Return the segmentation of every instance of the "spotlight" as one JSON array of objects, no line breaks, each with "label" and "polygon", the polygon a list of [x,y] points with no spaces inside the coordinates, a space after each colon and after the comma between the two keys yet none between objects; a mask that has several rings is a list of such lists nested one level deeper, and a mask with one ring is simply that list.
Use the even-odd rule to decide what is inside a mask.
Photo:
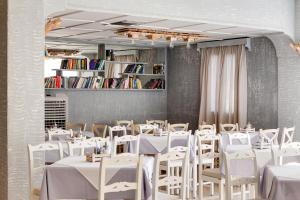
[{"label": "spotlight", "polygon": [[191,48],[190,42],[188,40],[186,48],[189,49]]}]

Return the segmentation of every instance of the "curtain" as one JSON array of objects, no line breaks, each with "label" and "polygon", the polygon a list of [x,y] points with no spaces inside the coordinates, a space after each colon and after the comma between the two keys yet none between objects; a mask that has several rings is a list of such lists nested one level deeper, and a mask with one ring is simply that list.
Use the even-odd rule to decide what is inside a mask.
[{"label": "curtain", "polygon": [[247,122],[247,77],[246,54],[244,45],[239,45],[235,46],[208,48],[201,49],[200,94],[200,103],[199,124],[206,123],[219,125],[221,123],[239,123],[240,127],[244,127]]},{"label": "curtain", "polygon": [[[105,66],[105,70],[106,78],[118,78],[120,77],[119,73],[122,73],[125,69],[127,66],[127,64],[109,63],[108,62]],[[124,55],[120,56],[115,56],[115,61],[128,62],[135,62],[136,60],[136,56],[134,55]]]}]

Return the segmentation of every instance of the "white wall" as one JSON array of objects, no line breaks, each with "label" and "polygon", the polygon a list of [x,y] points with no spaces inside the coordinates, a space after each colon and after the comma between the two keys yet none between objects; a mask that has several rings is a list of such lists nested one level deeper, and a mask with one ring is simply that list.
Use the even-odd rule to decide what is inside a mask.
[{"label": "white wall", "polygon": [[[295,0],[223,0],[191,0],[187,1],[177,0],[125,0],[115,0],[111,1],[103,0],[65,0],[65,4],[66,8],[73,9],[108,12],[127,14],[175,19],[188,20],[200,22],[206,22],[222,24],[237,25],[259,28],[264,28],[283,32],[293,38],[294,36],[294,30]],[[48,6],[54,8],[51,6],[51,0],[46,0]],[[54,2],[52,5],[55,7]],[[50,13],[47,10],[46,13]]]}]

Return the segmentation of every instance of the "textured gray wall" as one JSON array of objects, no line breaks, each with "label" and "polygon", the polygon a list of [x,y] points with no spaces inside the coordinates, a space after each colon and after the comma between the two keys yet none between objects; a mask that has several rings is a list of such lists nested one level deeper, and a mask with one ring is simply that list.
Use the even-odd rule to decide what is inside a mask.
[{"label": "textured gray wall", "polygon": [[[255,38],[251,40],[252,51],[247,53],[248,77],[248,120],[257,128],[275,128],[278,126],[277,117],[277,60],[276,53],[271,41],[266,38],[262,37],[260,38]],[[168,100],[167,104],[168,108],[168,120],[172,122],[190,122],[190,129],[197,129],[199,115],[200,89],[199,85],[200,81],[200,56],[194,45],[190,50],[183,46],[168,50]]]},{"label": "textured gray wall", "polygon": [[186,46],[182,46],[176,47],[172,49],[168,49],[168,60],[167,58],[168,66],[168,100],[167,104],[168,110],[168,120],[172,123],[184,123],[189,122],[190,124],[189,128],[193,130],[197,128],[198,124],[199,113],[200,93],[200,55],[196,49],[196,45],[192,45],[190,49],[187,49]]},{"label": "textured gray wall", "polygon": [[[1,68],[7,67],[7,73],[1,75],[2,84],[7,80],[7,116],[7,130],[1,131],[1,146],[0,152],[7,152],[7,158],[1,156],[1,165],[8,166],[6,173],[1,171],[1,199],[18,200],[28,199],[28,162],[27,143],[36,144],[41,143],[45,140],[44,123],[44,102],[43,73],[44,51],[44,1],[38,0],[29,0],[25,1],[13,0],[8,0],[8,19],[1,21],[1,27],[7,23],[8,32],[7,39],[1,37],[1,44],[7,41],[7,66],[6,64],[5,57],[1,56]],[[2,181],[6,181],[6,185],[2,185]],[[7,11],[1,11],[1,15]],[[5,136],[7,141],[2,140]],[[5,50],[0,54],[5,53]],[[2,191],[7,189],[9,191]]]},{"label": "textured gray wall", "polygon": [[[88,129],[92,123],[96,122],[108,124],[115,124],[115,120],[134,120],[135,123],[145,123],[146,120],[151,119],[167,119],[167,91],[76,91],[72,90],[70,91],[47,91],[47,94],[63,93],[67,95],[69,99],[69,121],[74,122],[84,122],[88,124]],[[159,48],[157,49],[146,50],[140,51],[140,61],[146,62],[151,66],[155,63],[165,63],[165,48]]]},{"label": "textured gray wall", "polygon": [[270,128],[278,128],[278,68],[276,52],[274,47],[272,43],[268,38],[264,37],[251,39],[251,51],[247,51],[248,85],[248,120],[256,129],[263,128],[265,129]]},{"label": "textured gray wall", "polygon": [[300,138],[299,130],[300,128],[300,67],[300,57],[289,45],[294,42],[287,36],[283,34],[279,34],[275,35],[270,35],[269,37],[273,43],[275,47],[278,58],[278,124],[280,128],[292,126],[296,126],[296,132],[295,137],[299,142]]}]

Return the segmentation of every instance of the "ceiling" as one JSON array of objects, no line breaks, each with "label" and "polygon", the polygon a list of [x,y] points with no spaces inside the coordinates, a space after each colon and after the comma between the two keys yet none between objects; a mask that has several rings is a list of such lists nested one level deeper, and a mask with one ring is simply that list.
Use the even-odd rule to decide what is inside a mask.
[{"label": "ceiling", "polygon": [[[155,41],[154,44],[150,40],[142,39],[140,40],[136,39],[134,40],[116,35],[115,31],[121,28],[146,28],[158,30],[163,30],[179,32],[199,33],[208,37],[201,41],[223,40],[231,38],[250,37],[254,37],[269,34],[275,32],[268,30],[251,28],[247,27],[226,25],[176,20],[151,17],[146,17],[116,14],[100,12],[92,12],[69,10],[65,10],[67,11],[50,14],[49,18],[61,17],[62,21],[61,26],[47,34],[46,41],[46,46],[52,48],[64,48],[79,49],[86,52],[97,52],[97,44],[101,43],[105,43],[108,48],[118,49],[142,47],[147,48],[155,46],[156,47],[161,47],[170,45],[168,41],[160,40]],[[185,42],[177,41],[173,45],[185,45]],[[118,25],[119,22],[132,24],[130,26]]]}]

